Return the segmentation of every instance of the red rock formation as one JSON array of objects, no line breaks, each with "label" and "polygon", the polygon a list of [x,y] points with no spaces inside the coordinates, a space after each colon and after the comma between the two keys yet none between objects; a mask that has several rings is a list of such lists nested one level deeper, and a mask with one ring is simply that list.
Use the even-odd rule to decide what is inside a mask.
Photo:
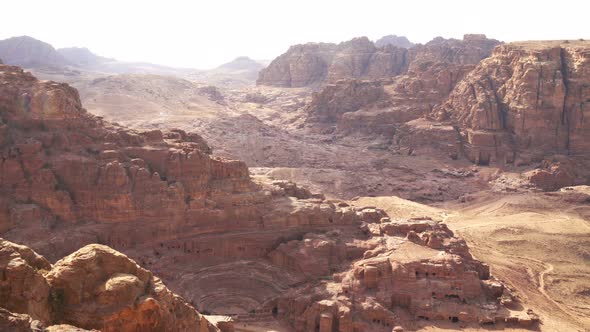
[{"label": "red rock formation", "polygon": [[47,305],[50,288],[43,275],[43,271],[47,271],[51,269],[50,263],[44,258],[25,246],[20,246],[0,239],[0,273],[3,277],[0,280],[0,301],[2,307],[13,312],[29,314],[31,318],[42,322],[46,322],[50,321],[50,311]]},{"label": "red rock formation", "polygon": [[406,55],[408,50],[390,45],[378,48],[366,37],[362,37],[338,44],[314,43],[293,46],[285,53],[277,58],[267,67],[260,71],[257,84],[274,86],[291,87],[317,86],[327,81],[335,81],[348,78],[358,78],[375,79],[394,76],[403,72],[407,67]]},{"label": "red rock formation", "polygon": [[246,166],[241,162],[220,160],[209,156],[210,149],[198,135],[175,131],[164,135],[158,131],[138,134],[110,126],[87,114],[82,108],[76,91],[66,85],[50,82],[38,82],[35,78],[15,67],[2,67],[0,91],[1,116],[3,125],[1,180],[3,208],[0,229],[7,230],[26,220],[16,220],[15,216],[27,217],[18,211],[25,209],[36,211],[30,217],[56,218],[66,222],[93,221],[105,223],[158,220],[166,219],[172,222],[178,222],[202,213],[206,196],[222,205],[227,193],[247,192],[252,187]]},{"label": "red rock formation", "polygon": [[584,165],[578,164],[562,156],[562,158],[545,159],[541,164],[541,167],[525,173],[525,175],[530,183],[545,191],[554,191],[564,187],[572,186],[577,182],[581,182],[576,178],[580,175],[583,179],[588,177],[587,172],[582,170],[585,169]]},{"label": "red rock formation", "polygon": [[429,89],[445,84],[444,97],[451,91],[452,87],[462,76],[472,68],[455,68],[459,65],[474,65],[490,54],[493,47],[500,43],[496,40],[488,39],[483,35],[465,35],[463,40],[437,38],[424,45],[418,45],[408,49],[387,44],[378,47],[365,37],[357,38],[338,44],[314,43],[293,46],[285,53],[277,58],[266,68],[260,72],[257,84],[287,87],[300,87],[309,86],[316,87],[325,83],[333,83],[343,79],[358,79],[373,80],[393,77],[407,72],[411,81],[417,76],[426,75],[425,79],[430,82],[430,86],[425,86],[407,83],[403,89],[411,89],[415,92],[419,89]]},{"label": "red rock formation", "polygon": [[34,332],[43,331],[43,327],[40,322],[32,319],[29,315],[23,314],[16,314],[0,307],[0,331],[23,332]]},{"label": "red rock formation", "polygon": [[546,155],[558,153],[562,154],[581,155],[589,151],[590,134],[587,123],[583,119],[584,111],[590,95],[590,42],[550,42],[527,42],[506,44],[495,49],[491,57],[483,61],[457,86],[444,104],[434,110],[439,119],[451,119],[461,130],[466,154],[471,160],[484,164],[495,161],[513,163],[516,159],[527,160],[541,160]]},{"label": "red rock formation", "polygon": [[[442,102],[454,88],[455,84],[474,68],[476,64],[489,55],[493,47],[499,44],[498,40],[488,39],[482,35],[465,35],[463,40],[437,38],[424,45],[418,45],[409,49],[404,57],[405,64],[401,70],[395,72],[379,69],[380,75],[356,75],[335,70],[331,74],[332,79],[352,77],[372,79],[364,82],[345,80],[326,85],[320,92],[314,94],[308,109],[310,113],[308,123],[312,125],[319,122],[321,127],[335,125],[342,132],[356,131],[392,135],[400,124],[417,119],[430,113],[434,107]],[[379,66],[380,61],[371,62],[371,65]],[[351,55],[341,56],[346,59],[351,59]],[[343,67],[351,68],[350,64]],[[379,80],[375,78],[390,78]]]},{"label": "red rock formation", "polygon": [[[335,227],[354,230],[360,221],[352,209],[340,207],[291,184],[251,181],[245,163],[210,157],[210,150],[198,135],[175,131],[164,133],[157,131],[139,133],[108,124],[86,113],[80,104],[76,91],[68,86],[51,82],[41,82],[16,67],[2,66],[0,70],[0,115],[2,122],[0,193],[0,232],[8,239],[25,243],[44,254],[53,261],[89,243],[102,243],[124,251],[163,277],[167,283],[204,310],[232,308],[240,312],[247,312],[262,305],[266,299],[278,296],[273,279],[259,289],[252,288],[254,300],[247,300],[239,292],[219,297],[214,303],[209,302],[217,288],[205,286],[200,294],[192,291],[207,283],[195,271],[243,260],[253,260],[252,269],[262,274],[266,268],[267,254],[280,244],[309,232],[326,230]],[[228,279],[216,278],[218,285],[223,290],[223,280],[232,285],[238,277],[227,272]],[[291,279],[279,274],[278,279],[299,281],[298,276]]]},{"label": "red rock formation", "polygon": [[[278,315],[292,321],[295,331],[317,330],[322,331],[389,331],[395,326],[409,326],[408,316],[437,321],[447,321],[469,323],[496,323],[509,321],[524,326],[535,322],[539,319],[533,314],[507,318],[502,299],[512,297],[502,284],[490,277],[489,267],[472,258],[464,241],[454,237],[453,233],[445,225],[431,220],[401,221],[386,221],[368,224],[372,235],[364,241],[357,239],[356,252],[364,252],[361,259],[343,247],[336,250],[338,241],[344,238],[339,234],[333,234],[329,237],[303,239],[300,244],[291,243],[277,249],[282,262],[288,262],[287,268],[304,268],[309,273],[316,273],[327,277],[317,286],[307,285],[291,291],[276,301]],[[320,257],[330,261],[319,264],[324,268],[314,268]],[[351,264],[339,264],[344,260],[355,261]],[[337,273],[326,271],[330,265]],[[323,253],[330,247],[331,254]]]},{"label": "red rock formation", "polygon": [[319,92],[314,92],[311,104],[308,105],[309,117],[308,121],[313,122],[331,123],[338,122],[344,113],[356,111],[364,107],[369,107],[384,97],[384,90],[381,82],[368,82],[353,80],[348,80],[328,85]]},{"label": "red rock formation", "polygon": [[57,262],[46,276],[48,282],[51,287],[51,302],[55,320],[86,328],[94,328],[103,331],[184,331],[193,330],[206,332],[218,330],[181,298],[169,291],[159,279],[122,254],[102,245],[89,245]]},{"label": "red rock formation", "polygon": [[193,308],[182,299],[168,290],[159,279],[122,254],[102,245],[89,245],[62,259],[52,266],[43,258],[28,248],[0,239],[0,270],[5,277],[0,285],[2,300],[0,305],[6,309],[0,309],[0,327],[4,324],[23,331],[29,331],[28,327],[53,325],[49,331],[84,331],[68,325],[60,325],[66,323],[86,329],[97,329],[103,331],[193,331],[211,332],[218,330]]},{"label": "red rock formation", "polygon": [[[130,259],[104,246],[90,243],[102,243],[119,249],[150,269],[202,311],[231,315],[243,319],[278,316],[302,331],[313,329],[352,331],[412,320],[419,316],[440,318],[439,313],[461,317],[463,311],[478,319],[486,316],[471,301],[475,298],[496,306],[496,295],[486,283],[488,271],[468,254],[467,247],[443,226],[432,223],[392,224],[383,211],[370,207],[359,209],[312,193],[289,183],[250,178],[245,163],[215,158],[200,136],[179,131],[137,133],[105,122],[84,112],[75,90],[63,84],[41,82],[16,67],[0,66],[1,167],[0,186],[0,231],[5,238],[25,243],[54,261],[62,255],[73,254],[57,262],[47,274],[39,271],[40,258],[11,248],[6,270],[18,265],[17,277],[40,290],[19,303],[24,282],[11,284],[7,297],[13,311],[27,313],[34,319],[62,323],[105,330],[180,330],[206,322],[191,307],[168,291],[156,277]],[[426,308],[422,305],[431,293],[454,282],[465,288],[456,295],[469,302],[443,308],[457,298],[441,298],[436,307]],[[391,317],[391,306],[399,302],[405,305],[411,287],[419,289],[414,305],[407,305],[407,320]],[[411,274],[415,271],[437,273],[437,283],[427,283]],[[48,312],[37,306],[45,298],[52,304]],[[400,287],[388,287],[394,280]],[[211,328],[200,326],[200,332]]]}]

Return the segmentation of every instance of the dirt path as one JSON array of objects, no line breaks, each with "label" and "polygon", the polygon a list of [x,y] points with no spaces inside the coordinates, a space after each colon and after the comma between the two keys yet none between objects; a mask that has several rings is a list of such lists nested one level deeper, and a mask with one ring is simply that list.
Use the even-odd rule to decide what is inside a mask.
[{"label": "dirt path", "polygon": [[[584,322],[580,321],[576,315],[570,311],[568,307],[558,302],[547,292],[546,287],[545,277],[554,271],[554,267],[552,264],[545,261],[529,257],[504,253],[499,251],[495,248],[486,243],[479,242],[472,237],[469,233],[465,231],[488,226],[490,225],[486,223],[481,223],[455,228],[455,230],[459,232],[461,237],[462,237],[470,242],[470,247],[482,249],[493,253],[494,256],[499,256],[506,257],[505,263],[517,261],[523,262],[523,264],[534,271],[533,267],[529,264],[532,263],[545,267],[545,269],[539,273],[537,280],[538,285],[537,289],[542,296],[550,303],[570,318],[576,323],[577,323],[584,327]],[[506,264],[506,268],[511,265]],[[525,262],[531,262],[528,264]]]}]

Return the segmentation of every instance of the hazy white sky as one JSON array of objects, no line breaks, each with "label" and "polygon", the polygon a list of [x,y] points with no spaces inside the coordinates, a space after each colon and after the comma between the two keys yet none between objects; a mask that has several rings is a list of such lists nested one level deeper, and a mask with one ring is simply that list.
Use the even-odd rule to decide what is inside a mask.
[{"label": "hazy white sky", "polygon": [[210,68],[231,60],[241,54],[257,59],[271,59],[286,51],[289,45],[313,41],[340,42],[358,36],[366,36],[373,40],[388,34],[406,35],[413,42],[424,43],[437,36],[460,38],[466,33],[484,33],[491,37],[505,41],[540,39],[565,39],[590,38],[590,25],[588,19],[590,0],[533,1],[529,0],[458,0],[454,1],[432,0],[381,1],[377,0],[350,1],[342,0],[234,0],[186,1],[178,0],[155,1],[115,0],[88,1],[80,0],[3,0],[0,6],[3,13],[0,22],[0,39],[16,36],[27,35],[50,43],[55,47],[84,46],[101,55],[129,61],[144,61],[178,67]]}]

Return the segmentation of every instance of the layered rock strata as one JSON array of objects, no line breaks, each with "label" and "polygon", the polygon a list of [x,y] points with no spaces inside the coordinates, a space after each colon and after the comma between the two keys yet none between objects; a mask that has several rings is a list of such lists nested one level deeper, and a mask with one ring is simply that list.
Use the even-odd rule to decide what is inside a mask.
[{"label": "layered rock strata", "polygon": [[450,119],[460,129],[466,155],[472,160],[484,164],[494,161],[512,163],[517,159],[540,160],[551,154],[583,155],[589,151],[590,131],[584,117],[586,105],[590,100],[590,43],[582,41],[548,41],[544,42],[526,42],[506,44],[495,49],[491,57],[483,61],[463,80],[459,83],[445,102],[434,110],[440,120]]},{"label": "layered rock strata", "polygon": [[417,45],[406,51],[407,68],[394,74],[386,73],[379,77],[353,76],[338,72],[332,77],[347,78],[327,84],[319,91],[313,94],[311,103],[306,107],[309,113],[308,124],[315,127],[334,127],[344,133],[355,131],[392,136],[400,125],[429,114],[433,108],[444,100],[460,80],[475,67],[477,63],[490,54],[493,47],[500,42],[478,35],[466,35],[463,40],[437,38],[424,45]]},{"label": "layered rock strata", "polygon": [[292,46],[288,51],[274,60],[270,65],[259,72],[257,84],[284,87],[316,87],[327,81],[335,81],[348,78],[367,78],[375,79],[397,75],[405,71],[408,65],[408,51],[404,48],[388,45],[378,48],[367,37],[360,37],[339,44],[321,43],[312,43]]}]

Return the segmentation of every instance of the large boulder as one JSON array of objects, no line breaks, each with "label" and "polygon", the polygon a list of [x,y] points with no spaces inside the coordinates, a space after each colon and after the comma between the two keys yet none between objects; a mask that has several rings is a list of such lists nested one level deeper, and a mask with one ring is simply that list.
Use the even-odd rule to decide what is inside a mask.
[{"label": "large boulder", "polygon": [[46,323],[50,322],[50,310],[47,305],[48,301],[50,288],[43,274],[51,269],[50,263],[44,258],[27,247],[13,243],[0,238],[0,282],[0,306],[15,313],[29,314],[33,319]]},{"label": "large boulder", "polygon": [[86,328],[92,328],[107,331],[216,331],[212,325],[181,298],[169,291],[160,280],[128,258],[124,255],[106,246],[94,244],[86,246],[57,262],[47,276],[47,280],[52,289],[50,301],[56,321]]},{"label": "large boulder", "polygon": [[162,282],[149,271],[142,268],[126,256],[106,246],[95,244],[89,245],[60,260],[53,266],[44,258],[27,247],[0,239],[0,312],[0,331],[43,331],[43,326],[55,325],[50,327],[48,331],[85,331],[82,329],[94,329],[102,331],[187,331],[208,332],[219,331],[183,299],[170,291]]},{"label": "large boulder", "polygon": [[29,315],[13,313],[3,308],[0,308],[0,331],[21,332],[40,332],[44,331],[43,326],[40,322],[32,319]]}]

